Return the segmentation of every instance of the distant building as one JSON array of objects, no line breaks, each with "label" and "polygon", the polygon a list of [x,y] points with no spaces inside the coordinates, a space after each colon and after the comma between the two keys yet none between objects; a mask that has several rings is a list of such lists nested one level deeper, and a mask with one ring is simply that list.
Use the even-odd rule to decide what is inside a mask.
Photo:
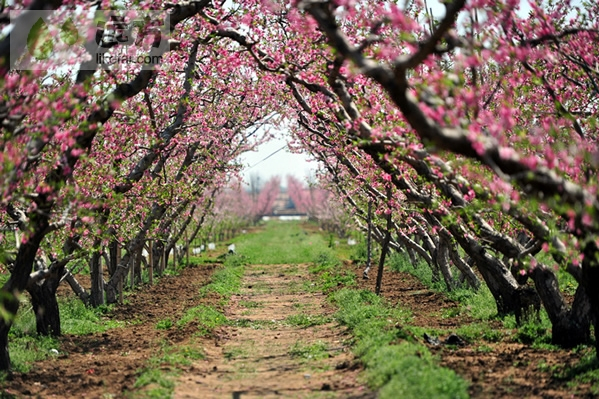
[{"label": "distant building", "polygon": [[295,205],[290,197],[288,193],[287,188],[281,187],[278,195],[273,205],[272,213],[263,216],[263,220],[267,220],[271,219],[276,218],[280,220],[303,220],[307,219],[307,214],[298,212]]}]

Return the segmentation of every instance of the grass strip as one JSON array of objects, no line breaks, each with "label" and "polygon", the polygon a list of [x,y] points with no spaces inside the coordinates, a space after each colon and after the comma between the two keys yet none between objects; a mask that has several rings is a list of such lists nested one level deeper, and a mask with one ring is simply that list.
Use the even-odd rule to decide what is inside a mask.
[{"label": "grass strip", "polygon": [[404,310],[388,306],[382,298],[370,291],[345,288],[330,294],[330,300],[338,309],[335,315],[336,320],[349,328],[353,336],[353,351],[364,364],[366,381],[371,388],[378,391],[378,398],[459,398],[468,398],[468,383],[460,377],[452,370],[438,366],[436,360],[426,346],[413,342],[410,335],[401,327],[410,321],[410,313]]},{"label": "grass strip", "polygon": [[468,383],[460,377],[452,370],[438,366],[438,361],[430,352],[427,347],[414,341],[411,334],[404,327],[411,321],[411,313],[398,307],[392,307],[381,297],[370,291],[350,288],[355,282],[355,275],[342,269],[341,264],[331,251],[318,254],[310,270],[317,275],[319,286],[324,292],[329,292],[329,300],[337,309],[334,318],[341,324],[347,327],[352,335],[351,343],[353,352],[365,365],[365,379],[370,388],[378,391],[378,397],[382,399],[391,398],[468,398]]}]

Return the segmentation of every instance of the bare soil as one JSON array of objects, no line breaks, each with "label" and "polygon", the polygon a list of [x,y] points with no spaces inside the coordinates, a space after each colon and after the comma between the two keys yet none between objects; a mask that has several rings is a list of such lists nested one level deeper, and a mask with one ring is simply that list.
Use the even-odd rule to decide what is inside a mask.
[{"label": "bare soil", "polygon": [[[553,377],[552,372],[556,367],[573,366],[579,363],[581,355],[569,350],[551,350],[535,349],[508,338],[496,343],[484,341],[478,342],[467,342],[462,346],[428,345],[432,351],[440,357],[442,365],[452,369],[471,383],[469,391],[472,398],[596,398],[589,384],[578,385],[574,388],[568,387],[567,382]],[[382,295],[395,305],[412,310],[414,318],[411,324],[422,327],[447,330],[449,335],[464,324],[480,322],[462,314],[450,318],[444,315],[457,313],[449,310],[459,308],[460,304],[447,298],[442,294],[429,290],[414,277],[405,273],[385,272],[383,284]],[[500,330],[506,335],[515,336],[515,331],[506,330],[500,320],[490,322],[495,329]],[[359,279],[359,285],[363,288],[374,290],[375,282],[372,278],[368,280]],[[347,265],[360,277],[363,268],[354,265]],[[478,350],[480,346],[485,346],[485,351]],[[417,337],[422,342],[426,342],[422,337]]]},{"label": "bare soil", "polygon": [[[247,266],[241,294],[233,297],[226,313],[229,320],[237,321],[238,326],[224,329],[218,335],[213,346],[206,347],[208,358],[196,364],[199,372],[187,373],[181,378],[175,393],[175,398],[269,398],[282,397],[305,398],[364,398],[373,397],[366,387],[357,382],[358,368],[352,367],[354,361],[345,342],[347,338],[343,329],[333,322],[306,327],[290,321],[290,316],[308,316],[313,320],[324,320],[334,311],[326,305],[326,296],[318,292],[305,292],[304,283],[308,274],[307,265],[279,265],[257,266]],[[310,359],[311,354],[301,352],[315,345],[325,351]]]},{"label": "bare soil", "polygon": [[[228,319],[238,321],[216,331],[213,337],[202,339],[195,338],[196,326],[163,330],[156,329],[156,323],[167,318],[176,320],[188,309],[201,303],[219,306],[217,297],[199,298],[198,289],[209,281],[214,266],[188,267],[177,277],[164,277],[153,287],[143,287],[127,297],[126,305],[119,305],[109,317],[126,322],[125,327],[87,336],[65,336],[60,339],[60,356],[37,363],[31,372],[25,374],[13,373],[3,385],[0,398],[12,394],[19,398],[103,398],[140,397],[142,392],[132,387],[140,371],[157,352],[162,341],[174,345],[201,345],[207,357],[184,369],[177,383],[174,398],[326,397],[355,398],[375,397],[359,382],[359,364],[352,357],[346,345],[347,336],[343,328],[331,323],[308,327],[292,325],[287,317],[300,314],[325,317],[332,312],[323,295],[311,290],[305,266],[280,265],[276,266],[248,266],[242,290],[225,309]],[[565,350],[554,351],[534,349],[506,339],[498,343],[468,342],[462,347],[431,346],[431,350],[440,357],[442,364],[453,369],[471,383],[470,394],[475,398],[549,398],[594,397],[588,385],[578,385],[575,390],[568,387],[567,383],[552,377],[551,367],[576,364],[581,356]],[[477,322],[466,316],[443,317],[459,305],[440,294],[430,291],[411,276],[403,273],[386,273],[383,284],[383,294],[390,302],[412,310],[414,325],[451,331],[467,323]],[[294,355],[292,350],[308,346],[318,342],[325,347],[329,355],[316,360]],[[358,284],[364,288],[373,289],[374,281],[359,279]],[[362,268],[352,265],[344,265],[360,276]],[[488,351],[478,350],[483,343]],[[495,328],[504,329],[497,320]]]}]

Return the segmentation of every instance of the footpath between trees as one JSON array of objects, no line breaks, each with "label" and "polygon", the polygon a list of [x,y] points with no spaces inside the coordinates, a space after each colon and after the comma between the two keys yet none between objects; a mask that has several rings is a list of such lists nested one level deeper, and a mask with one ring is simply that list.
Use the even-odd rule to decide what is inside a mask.
[{"label": "footpath between trees", "polygon": [[326,295],[316,290],[315,285],[306,278],[310,274],[306,264],[288,265],[247,265],[239,294],[233,295],[225,313],[230,325],[215,333],[214,345],[205,346],[207,358],[195,363],[195,369],[185,373],[179,380],[174,398],[198,398],[201,391],[203,398],[259,398],[282,397],[305,398],[365,398],[375,396],[357,381],[357,371],[347,341],[348,335],[331,317],[333,310],[326,300]]}]

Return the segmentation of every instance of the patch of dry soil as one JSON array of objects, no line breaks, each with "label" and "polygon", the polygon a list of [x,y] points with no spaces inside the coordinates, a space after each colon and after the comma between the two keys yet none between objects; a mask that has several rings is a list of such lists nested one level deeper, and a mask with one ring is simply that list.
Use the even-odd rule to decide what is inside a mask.
[{"label": "patch of dry soil", "polygon": [[[199,288],[207,283],[214,270],[214,266],[203,265],[185,268],[178,277],[166,276],[160,279],[159,284],[152,286],[144,286],[126,297],[126,303],[116,307],[110,318],[124,322],[125,326],[102,333],[83,336],[65,335],[60,338],[59,356],[49,358],[35,364],[29,373],[13,373],[2,386],[0,397],[73,399],[74,398],[106,398],[139,397],[133,386],[140,371],[151,357],[156,355],[162,342],[178,345],[186,345],[198,341],[193,336],[197,329],[193,326],[181,329],[160,330],[155,328],[158,321],[166,319],[176,320],[188,309],[201,303],[208,304],[215,302],[216,298],[201,298],[198,294]],[[73,294],[61,287],[61,293]]]}]

